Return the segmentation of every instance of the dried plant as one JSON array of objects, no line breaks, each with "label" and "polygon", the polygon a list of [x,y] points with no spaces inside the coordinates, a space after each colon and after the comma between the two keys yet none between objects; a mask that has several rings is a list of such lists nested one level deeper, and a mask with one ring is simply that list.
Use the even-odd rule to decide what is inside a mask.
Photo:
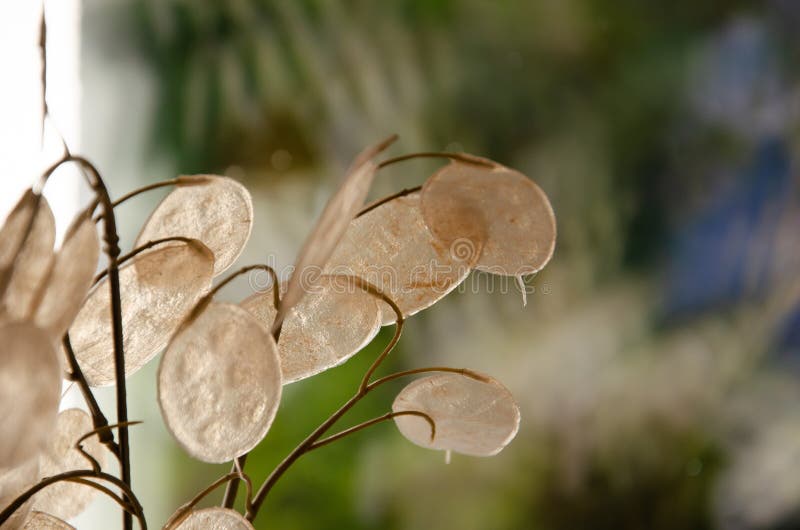
[{"label": "dried plant", "polygon": [[[134,518],[146,529],[145,514],[132,486],[128,428],[126,379],[163,351],[157,377],[159,404],[166,427],[188,454],[205,463],[232,462],[232,469],[175,511],[164,528],[251,528],[270,490],[301,456],[375,424],[393,419],[402,435],[420,447],[477,456],[497,455],[516,435],[521,415],[512,395],[497,379],[465,368],[430,366],[377,376],[380,366],[398,342],[406,318],[430,306],[457,287],[473,269],[517,278],[539,271],[550,259],[555,245],[555,219],[546,195],[527,176],[489,160],[459,153],[418,153],[377,162],[376,158],[395,138],[390,138],[358,154],[303,245],[294,270],[285,283],[268,264],[247,265],[213,284],[235,262],[252,233],[253,209],[248,190],[229,178],[209,175],[187,176],[153,184],[112,200],[98,170],[86,158],[66,152],[19,201],[0,231],[0,342],[5,345],[0,370],[0,418],[4,434],[0,439],[0,525],[4,528],[71,528],[64,520],[78,515],[99,491],[122,507],[124,528],[132,528]],[[246,455],[264,439],[277,416],[283,385],[308,378],[346,361],[374,339],[382,325],[394,325],[394,336],[368,369],[353,395],[314,430],[254,489],[251,477],[261,470],[246,470]],[[76,216],[59,250],[54,249],[55,219],[41,191],[55,170],[66,164],[78,165],[94,193],[94,200]],[[451,161],[417,188],[406,190],[364,206],[372,180],[380,168],[414,157],[444,157]],[[147,219],[130,254],[121,255],[114,208],[131,197],[162,186],[174,187]],[[423,374],[404,388],[384,415],[331,434],[335,425],[360,401],[387,382]],[[237,277],[255,271],[268,271],[272,284],[236,305],[213,301],[219,290]],[[58,413],[62,378],[77,384],[90,413],[71,408]],[[117,421],[111,425],[94,398],[92,387],[115,385]],[[226,484],[222,507],[195,509],[204,496]],[[246,485],[244,514],[233,510],[240,481]],[[96,277],[101,241],[94,223],[100,224],[107,262]],[[108,454],[119,462],[119,477],[104,471]]]}]

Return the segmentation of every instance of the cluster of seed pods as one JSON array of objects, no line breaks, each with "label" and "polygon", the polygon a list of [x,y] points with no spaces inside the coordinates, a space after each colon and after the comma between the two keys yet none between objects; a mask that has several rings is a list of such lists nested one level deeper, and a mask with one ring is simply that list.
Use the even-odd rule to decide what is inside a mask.
[{"label": "cluster of seed pods", "polygon": [[[305,379],[346,362],[374,339],[382,325],[401,326],[404,319],[431,306],[456,288],[475,269],[516,278],[537,272],[550,260],[555,244],[555,219],[547,197],[533,181],[516,171],[486,159],[459,154],[416,189],[364,206],[378,164],[373,160],[390,142],[384,142],[359,154],[302,246],[292,276],[235,304],[214,301],[215,292],[235,275],[214,283],[239,257],[252,232],[253,208],[248,190],[230,178],[207,175],[181,177],[171,182],[175,188],[158,204],[140,231],[134,251],[120,259],[119,278],[121,297],[125,375],[132,375],[163,351],[157,375],[158,401],[166,427],[188,454],[206,463],[230,462],[252,450],[267,434],[276,416],[284,385]],[[97,272],[100,246],[91,208],[77,216],[58,251],[54,249],[55,222],[44,197],[28,191],[8,217],[0,233],[0,341],[5,349],[0,367],[0,423],[16,436],[0,436],[0,509],[42,477],[93,466],[104,468],[107,450],[93,433],[92,417],[76,408],[58,412],[66,356],[61,346],[65,333],[84,378],[90,387],[116,384],[109,275]],[[514,438],[521,416],[511,393],[497,380],[476,372],[451,370],[420,377],[401,390],[392,406],[392,416],[402,436],[423,447],[478,456],[496,455]],[[95,490],[77,482],[61,482],[36,494],[4,524],[9,528],[71,528],[63,520],[74,517],[88,505]],[[233,509],[179,510],[168,523],[168,528],[252,528],[250,521]]]}]

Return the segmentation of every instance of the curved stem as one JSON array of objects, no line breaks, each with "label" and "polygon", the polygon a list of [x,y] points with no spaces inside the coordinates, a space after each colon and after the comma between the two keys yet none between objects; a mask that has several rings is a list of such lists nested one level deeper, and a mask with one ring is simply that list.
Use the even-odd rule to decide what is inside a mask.
[{"label": "curved stem", "polygon": [[[174,335],[176,335],[187,326],[191,324],[202,312],[212,300],[216,293],[229,283],[238,277],[248,272],[255,270],[265,270],[271,275],[273,282],[276,287],[273,289],[275,306],[276,308],[280,301],[279,287],[277,274],[273,268],[265,264],[255,264],[253,265],[245,266],[236,271],[225,278],[198,301],[180,325]],[[272,336],[277,344],[280,330]]]},{"label": "curved stem", "polygon": [[446,158],[484,167],[493,168],[498,166],[488,160],[463,153],[445,152],[420,152],[418,153],[412,153],[391,158],[383,161],[378,164],[378,168],[381,169],[393,164],[411,159],[424,158]]},{"label": "curved stem", "polygon": [[332,275],[331,277],[351,282],[370,294],[381,299],[391,306],[397,316],[395,332],[392,339],[372,364],[362,380],[355,395],[345,403],[301,442],[271,473],[256,493],[251,506],[247,511],[246,518],[252,522],[257,515],[260,508],[269,492],[275,484],[294,462],[310,450],[313,445],[346,413],[371,391],[368,385],[370,377],[388,355],[397,343],[403,326],[404,318],[400,309],[392,299],[371,283],[357,276],[341,275]]},{"label": "curved stem", "polygon": [[[173,236],[150,241],[136,248],[127,254],[119,257],[118,262],[118,266],[122,265],[139,254],[160,244],[168,242],[183,242],[188,244],[192,244],[198,240],[182,236]],[[93,285],[95,285],[105,277],[108,273],[108,269],[105,269],[97,274],[93,280]]]},{"label": "curved stem", "polygon": [[236,471],[223,476],[218,479],[201,491],[193,498],[178,509],[169,519],[165,525],[166,529],[171,528],[180,522],[186,514],[204,498],[220,486],[225,483],[229,484],[239,480],[245,481],[247,492],[246,506],[249,507],[252,494],[252,483],[249,477],[242,472]]},{"label": "curved stem", "polygon": [[[0,513],[0,526],[11,517],[11,515],[37,493],[47,487],[53,484],[64,481],[70,481],[76,478],[95,478],[109,482],[122,490],[127,501],[133,509],[134,514],[137,518],[142,529],[146,530],[147,526],[143,511],[141,505],[128,484],[114,476],[103,472],[96,472],[92,470],[74,470],[47,477],[31,487],[20,495]],[[127,509],[125,513],[130,513]]]},{"label": "curved stem", "polygon": [[384,204],[400,197],[406,196],[421,190],[422,186],[417,186],[412,188],[406,188],[400,191],[373,202],[363,208],[354,218],[357,218],[380,206]]},{"label": "curved stem", "polygon": [[119,459],[119,448],[114,439],[113,433],[109,430],[103,428],[109,426],[108,421],[99,406],[88,384],[77,360],[69,338],[69,334],[67,332],[62,339],[62,343],[70,366],[69,379],[77,383],[80,389],[92,417],[94,428],[100,432],[99,438],[101,442],[107,446],[112,453]]},{"label": "curved stem", "polygon": [[91,487],[103,493],[114,501],[123,509],[127,511],[131,511],[135,513],[135,509],[112,491],[111,489],[88,479],[75,477],[73,478],[65,479],[65,481],[81,484]]},{"label": "curved stem", "polygon": [[[87,171],[83,174],[94,193],[102,208],[104,230],[105,252],[108,258],[108,269],[114,349],[117,421],[122,425],[119,429],[119,454],[121,473],[121,481],[128,487],[131,483],[131,473],[128,429],[124,424],[128,421],[123,340],[123,333],[118,258],[120,254],[119,239],[112,203],[107,188],[96,167],[84,157],[73,155],[67,155],[47,169],[41,178],[44,183],[57,168],[66,163],[75,163]],[[130,513],[123,512],[123,529],[128,530],[132,529],[132,519]]]},{"label": "curved stem", "polygon": [[325,446],[349,435],[360,431],[374,425],[394,418],[400,416],[409,415],[413,415],[421,417],[427,421],[431,428],[431,442],[434,438],[436,433],[436,427],[435,422],[431,416],[423,412],[419,411],[408,410],[404,411],[391,412],[352,427],[313,443],[309,448],[309,451]]},{"label": "curved stem", "polygon": [[415,374],[435,372],[441,372],[456,373],[483,382],[491,382],[484,376],[471,370],[464,368],[455,368],[439,366],[429,367],[413,369],[394,373],[378,379],[369,384],[368,387],[370,390],[376,387],[393,380]]}]

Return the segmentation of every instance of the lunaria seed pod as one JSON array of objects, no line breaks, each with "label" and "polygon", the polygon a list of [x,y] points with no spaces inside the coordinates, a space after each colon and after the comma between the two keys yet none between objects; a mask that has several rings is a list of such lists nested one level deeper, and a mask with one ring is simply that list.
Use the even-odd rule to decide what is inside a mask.
[{"label": "lunaria seed pod", "polygon": [[506,276],[520,276],[534,273],[542,269],[551,258],[555,248],[556,228],[554,213],[547,197],[538,185],[518,171],[496,164],[494,168],[454,160],[428,178],[421,191],[421,208],[426,224],[436,238],[446,244],[451,244],[460,239],[483,239],[483,248],[475,267],[480,270]]},{"label": "lunaria seed pod", "polygon": [[180,236],[200,240],[214,253],[214,277],[227,270],[240,255],[251,234],[253,222],[253,208],[251,196],[245,187],[234,180],[227,177],[209,175],[179,176],[179,182],[173,191],[165,197],[152,213],[144,225],[136,241],[136,246],[140,246],[152,241],[169,237]]},{"label": "lunaria seed pod", "polygon": [[171,341],[161,360],[158,373],[158,401],[167,427],[179,444],[192,456],[205,462],[218,463],[229,461],[249,451],[263,439],[272,424],[280,401],[282,385],[280,364],[276,346],[269,332],[245,309],[231,304],[209,303],[193,321],[183,326]]},{"label": "lunaria seed pod", "polygon": [[426,414],[436,423],[435,437],[431,440],[431,425],[422,417],[410,415],[397,416],[393,419],[401,433],[412,442],[426,448],[452,451],[474,456],[491,456],[500,452],[515,436],[519,428],[520,416],[518,407],[511,393],[499,382],[487,376],[473,377],[456,373],[441,373],[413,381],[398,394],[392,406],[393,412],[418,411]]}]

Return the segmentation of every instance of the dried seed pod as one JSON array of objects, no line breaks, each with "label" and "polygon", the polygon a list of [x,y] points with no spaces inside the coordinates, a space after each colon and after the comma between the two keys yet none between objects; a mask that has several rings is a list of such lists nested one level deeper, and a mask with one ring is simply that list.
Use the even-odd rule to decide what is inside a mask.
[{"label": "dried seed pod", "polygon": [[[125,374],[129,376],[138,370],[164,348],[182,320],[198,300],[210,287],[213,268],[213,255],[201,242],[195,241],[189,243],[179,242],[144,252],[120,269],[122,316],[124,331]],[[115,380],[114,352],[108,276],[92,290],[70,328],[70,337],[76,357],[89,384],[93,386],[112,385]]]},{"label": "dried seed pod", "polygon": [[191,511],[188,515],[181,519],[173,526],[168,527],[171,530],[254,530],[253,525],[239,513],[231,509],[216,507],[202,509]]},{"label": "dried seed pod", "polygon": [[26,521],[23,530],[75,530],[75,527],[74,527],[62,520],[49,514],[38,511],[33,511]]},{"label": "dried seed pod", "polygon": [[[307,294],[288,314],[282,326],[278,349],[284,385],[312,376],[342,363],[359,351],[374,338],[380,327],[380,312],[376,298],[356,287],[323,275],[313,292]],[[268,330],[272,327],[276,313],[273,304],[273,294],[271,290],[255,294],[240,303]]]},{"label": "dried seed pod", "polygon": [[0,371],[0,422],[3,434],[0,438],[0,468],[14,467],[39,453],[45,446],[54,426],[61,390],[61,369],[60,358],[55,352],[52,340],[46,332],[27,322],[17,322],[0,325],[0,342],[3,346],[2,367]]},{"label": "dried seed pod", "polygon": [[87,211],[77,218],[67,232],[63,243],[52,264],[47,280],[40,289],[39,299],[36,305],[34,320],[38,326],[48,331],[53,339],[59,339],[67,330],[80,309],[89,290],[96,270],[100,248],[96,227]]},{"label": "dried seed pod", "polygon": [[[40,461],[41,476],[52,476],[65,472],[89,468],[90,462],[75,446],[77,440],[94,429],[91,417],[85,412],[79,409],[68,409],[59,413],[54,434],[49,439],[48,446],[42,454]],[[34,498],[33,509],[53,515],[63,519],[70,519],[82,513],[95,497],[97,491],[90,487],[72,482],[58,482],[37,493]],[[102,468],[105,464],[106,450],[95,435],[81,442],[84,451],[93,457]]]},{"label": "dried seed pod", "polygon": [[180,182],[171,193],[166,196],[151,214],[137,238],[135,246],[140,246],[151,241],[173,236],[181,236],[196,239],[203,242],[214,254],[214,277],[227,270],[240,255],[251,234],[253,219],[253,208],[251,196],[245,187],[231,178],[209,175],[180,176]]},{"label": "dried seed pod", "polygon": [[[432,305],[454,289],[467,277],[480,252],[480,242],[475,244],[465,239],[448,246],[435,239],[426,227],[419,207],[421,198],[417,192],[387,202],[352,221],[326,268],[326,273],[354,275],[365,279],[390,297],[398,305],[405,318]],[[396,319],[395,312],[385,302],[380,302],[383,325],[392,324]]]},{"label": "dried seed pod", "polygon": [[398,394],[392,406],[393,412],[408,411],[424,412],[432,418],[436,426],[436,435],[431,441],[431,426],[425,419],[417,416],[405,415],[394,418],[400,432],[413,443],[427,448],[452,451],[475,456],[492,456],[501,451],[515,436],[519,427],[520,415],[518,407],[511,393],[499,382],[487,376],[481,380],[456,373],[441,373],[413,381]]},{"label": "dried seed pod", "polygon": [[[29,315],[37,292],[48,272],[54,252],[55,230],[55,220],[49,205],[44,197],[38,197],[38,206],[29,234],[28,229],[31,218],[37,203],[37,197],[30,189],[17,204],[0,232],[0,276],[7,273],[7,287],[4,293],[0,292],[2,297],[1,312],[4,310],[11,319],[23,319]],[[18,258],[14,261],[21,243],[22,245]]]},{"label": "dried seed pod", "polygon": [[[10,505],[17,497],[36,483],[39,479],[39,460],[38,456],[34,456],[19,466],[9,469],[0,470],[0,509]],[[21,527],[26,520],[32,504],[32,499],[29,499],[18,509],[14,513],[4,524],[0,526],[4,530],[13,530]]]},{"label": "dried seed pod", "polygon": [[339,243],[350,222],[363,206],[378,166],[371,159],[380,152],[394,140],[393,136],[388,140],[364,150],[356,157],[338,190],[329,200],[306,240],[298,255],[293,273],[273,324],[273,330],[281,325],[289,309],[298,303],[319,277],[329,258]]},{"label": "dried seed pod", "polygon": [[166,425],[179,444],[191,455],[205,462],[218,463],[229,461],[249,451],[263,439],[272,423],[280,401],[282,384],[277,348],[271,336],[252,315],[240,307],[231,304],[211,303],[189,324],[173,337],[161,360],[158,375],[158,400]]},{"label": "dried seed pod", "polygon": [[547,197],[537,184],[521,173],[498,164],[492,169],[478,165],[454,161],[431,176],[424,185],[421,194],[421,208],[426,224],[435,237],[447,244],[463,238],[472,239],[480,224],[484,224],[485,242],[476,268],[490,273],[511,276],[527,275],[539,271],[549,261],[555,248],[556,228],[554,213]]}]

